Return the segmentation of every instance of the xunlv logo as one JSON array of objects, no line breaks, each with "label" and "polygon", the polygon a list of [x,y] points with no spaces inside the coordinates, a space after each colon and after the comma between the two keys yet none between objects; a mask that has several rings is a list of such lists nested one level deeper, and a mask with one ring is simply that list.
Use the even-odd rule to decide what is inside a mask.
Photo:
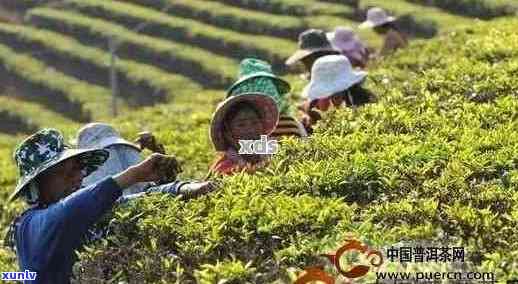
[{"label": "xunlv logo", "polygon": [[261,140],[239,140],[240,148],[238,154],[273,154],[277,153],[278,147],[278,142],[275,140],[268,140],[266,135],[261,135]]},{"label": "xunlv logo", "polygon": [[32,272],[28,270],[23,271],[25,272],[2,272],[1,275],[1,280],[6,281],[21,281],[32,280],[36,280],[37,274],[37,272]]}]

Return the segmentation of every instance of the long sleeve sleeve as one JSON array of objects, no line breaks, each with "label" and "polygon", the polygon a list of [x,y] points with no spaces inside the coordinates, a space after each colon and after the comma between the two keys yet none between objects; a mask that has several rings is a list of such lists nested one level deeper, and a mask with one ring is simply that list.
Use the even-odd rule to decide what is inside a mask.
[{"label": "long sleeve sleeve", "polygon": [[117,204],[123,204],[127,202],[144,196],[151,193],[162,193],[169,194],[175,196],[179,194],[180,187],[184,185],[190,183],[187,181],[174,181],[174,182],[161,185],[157,185],[151,182],[145,191],[137,193],[124,195],[118,199]]},{"label": "long sleeve sleeve", "polygon": [[[94,223],[107,211],[112,208],[115,202],[122,194],[122,189],[117,184],[114,179],[110,177],[95,185],[81,189],[56,204],[52,210],[55,210],[62,214],[61,218],[64,218],[70,226],[80,229],[88,228]],[[80,219],[83,222],[75,222]],[[81,225],[77,225],[74,223],[81,223]],[[75,226],[83,227],[84,228],[79,228]]]},{"label": "long sleeve sleeve", "polygon": [[[17,233],[17,249],[21,268],[37,271],[40,279],[54,279],[60,276],[69,274],[73,263],[73,252],[80,244],[81,239],[87,232],[89,227],[95,223],[104,213],[111,209],[115,202],[122,193],[121,189],[114,180],[110,177],[95,185],[81,189],[47,208],[30,210],[24,218]],[[53,283],[60,283],[58,280]]]}]

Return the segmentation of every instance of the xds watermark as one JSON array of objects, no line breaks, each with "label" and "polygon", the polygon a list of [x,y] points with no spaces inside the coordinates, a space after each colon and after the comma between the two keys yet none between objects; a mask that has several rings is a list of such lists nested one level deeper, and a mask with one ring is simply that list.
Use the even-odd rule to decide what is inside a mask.
[{"label": "xds watermark", "polygon": [[37,272],[33,272],[28,270],[23,271],[25,272],[1,272],[1,280],[4,281],[32,281],[36,280],[37,276]]},{"label": "xds watermark", "polygon": [[276,154],[278,150],[278,144],[277,140],[268,140],[267,135],[261,135],[261,140],[239,140],[240,148],[238,154],[256,154],[267,155]]}]

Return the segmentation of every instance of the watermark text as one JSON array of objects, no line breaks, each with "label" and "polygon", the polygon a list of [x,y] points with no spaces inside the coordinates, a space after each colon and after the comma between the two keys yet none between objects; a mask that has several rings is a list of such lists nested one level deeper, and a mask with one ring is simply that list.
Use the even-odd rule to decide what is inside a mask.
[{"label": "watermark text", "polygon": [[21,281],[36,280],[37,274],[37,272],[33,272],[28,270],[23,271],[25,272],[1,272],[1,280],[4,281]]},{"label": "watermark text", "polygon": [[278,144],[277,140],[268,140],[267,135],[261,135],[261,139],[257,140],[239,140],[240,148],[238,154],[256,154],[267,155],[276,154],[278,149]]}]

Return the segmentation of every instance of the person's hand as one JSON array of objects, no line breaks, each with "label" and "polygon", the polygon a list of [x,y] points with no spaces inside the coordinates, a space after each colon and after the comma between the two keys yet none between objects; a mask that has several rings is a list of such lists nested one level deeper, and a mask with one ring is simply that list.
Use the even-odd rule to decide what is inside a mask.
[{"label": "person's hand", "polygon": [[310,129],[313,124],[311,118],[308,114],[305,113],[301,118],[301,122],[305,129]]},{"label": "person's hand", "polygon": [[342,104],[344,101],[343,95],[339,94],[340,95],[335,95],[331,96],[331,101],[334,107],[339,108]]},{"label": "person's hand", "polygon": [[155,136],[150,132],[142,132],[138,134],[138,137],[134,142],[140,146],[141,150],[147,149],[155,153],[165,154],[165,149],[163,145],[159,143]]},{"label": "person's hand", "polygon": [[308,117],[309,115],[310,121],[310,125],[314,125],[315,124],[320,120],[322,119],[322,116],[316,111],[312,110],[307,113]]},{"label": "person's hand", "polygon": [[322,119],[321,115],[316,111],[312,110],[307,113],[304,113],[301,118],[301,122],[302,124],[307,130],[312,128],[312,126],[316,124],[318,121]]},{"label": "person's hand", "polygon": [[331,103],[329,98],[325,98],[323,99],[318,99],[317,103],[316,104],[317,109],[321,110],[322,111],[327,111],[329,108]]},{"label": "person's hand", "polygon": [[161,176],[159,177],[158,184],[164,184],[169,183],[175,181],[178,175],[178,174],[182,172],[182,169],[180,164],[177,159],[173,156],[166,156],[170,158],[168,159],[164,159],[160,161],[159,161],[157,166]]},{"label": "person's hand", "polygon": [[301,111],[306,113],[310,111],[312,106],[311,102],[310,100],[306,100],[298,106],[299,110],[301,110]]},{"label": "person's hand", "polygon": [[161,180],[164,176],[167,177],[170,175],[169,170],[171,166],[176,163],[177,164],[175,157],[155,153],[151,155],[139,164],[132,166],[123,172],[115,176],[114,175],[114,179],[121,188],[124,189],[133,185],[137,183],[144,182],[157,182]]},{"label": "person's hand", "polygon": [[187,183],[181,186],[178,192],[183,198],[193,198],[201,196],[211,192],[217,189],[218,185],[215,183],[211,181],[205,181],[203,182],[195,182]]}]

